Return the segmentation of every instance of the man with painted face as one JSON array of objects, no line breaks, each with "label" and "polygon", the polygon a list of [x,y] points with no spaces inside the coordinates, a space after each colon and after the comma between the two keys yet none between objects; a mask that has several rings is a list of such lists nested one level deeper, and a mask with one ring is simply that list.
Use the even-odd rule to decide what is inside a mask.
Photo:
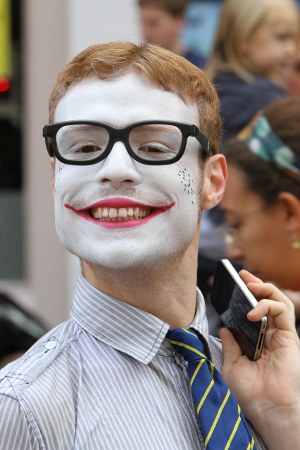
[{"label": "man with painted face", "polygon": [[[44,135],[51,158],[56,227],[59,238],[68,250],[79,257],[82,263],[70,319],[47,334],[22,357],[0,372],[0,423],[1,449],[150,449],[265,449],[300,448],[298,429],[300,414],[300,370],[299,341],[295,330],[293,306],[278,290],[245,272],[241,275],[257,298],[264,298],[248,317],[259,321],[266,313],[272,318],[261,360],[254,362],[244,357],[229,330],[222,330],[224,365],[220,342],[208,335],[204,300],[196,285],[198,243],[201,211],[215,206],[221,200],[226,176],[225,159],[218,152],[220,133],[219,103],[215,90],[202,72],[183,58],[155,46],[119,42],[94,46],[85,50],[61,71],[50,98],[50,124],[44,127]],[[200,358],[192,372],[193,360],[184,351]],[[192,339],[192,345],[185,343],[185,338]]]}]

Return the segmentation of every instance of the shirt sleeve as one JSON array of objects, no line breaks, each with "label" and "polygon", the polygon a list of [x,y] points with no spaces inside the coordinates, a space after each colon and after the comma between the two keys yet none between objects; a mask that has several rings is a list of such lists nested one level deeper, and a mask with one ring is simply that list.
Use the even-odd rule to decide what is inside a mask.
[{"label": "shirt sleeve", "polygon": [[34,434],[23,409],[17,400],[5,395],[0,395],[0,446],[1,450],[38,450],[45,449],[44,445],[40,446]]}]

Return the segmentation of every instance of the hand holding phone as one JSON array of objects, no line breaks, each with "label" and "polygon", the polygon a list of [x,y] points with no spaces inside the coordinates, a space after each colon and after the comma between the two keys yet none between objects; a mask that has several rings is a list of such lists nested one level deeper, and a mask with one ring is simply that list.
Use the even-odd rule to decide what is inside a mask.
[{"label": "hand holding phone", "polygon": [[247,317],[248,312],[254,308],[258,302],[238,274],[228,259],[223,259],[218,262],[211,293],[211,302],[225,325],[232,333],[246,356],[251,360],[256,360],[260,358],[267,326],[267,316],[264,316],[262,320],[255,322],[249,321]]},{"label": "hand holding phone", "polygon": [[[271,318],[268,324],[263,351],[267,349],[263,358],[253,361],[241,356],[242,352],[232,334],[225,329],[221,330],[223,353],[224,359],[222,369],[222,376],[235,397],[244,414],[261,436],[267,448],[271,449],[300,449],[300,434],[298,428],[300,420],[300,342],[295,329],[295,317],[293,304],[282,292],[270,283],[263,282],[246,271],[242,271],[241,276],[255,297],[261,299],[252,311],[252,319],[258,321],[266,315]],[[281,419],[284,410],[285,420]]]}]

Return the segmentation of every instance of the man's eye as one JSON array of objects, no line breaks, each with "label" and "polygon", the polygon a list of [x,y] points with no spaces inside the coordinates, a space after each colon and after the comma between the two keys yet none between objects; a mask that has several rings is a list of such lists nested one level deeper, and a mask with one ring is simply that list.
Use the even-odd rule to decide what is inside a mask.
[{"label": "man's eye", "polygon": [[237,230],[238,230],[240,226],[240,222],[236,222],[231,224],[229,222],[228,224],[228,228],[230,233],[232,233]]},{"label": "man's eye", "polygon": [[141,152],[161,154],[169,153],[173,153],[173,150],[162,144],[146,144],[141,146],[140,146],[138,150]]},{"label": "man's eye", "polygon": [[96,145],[86,145],[81,147],[76,150],[76,153],[93,153],[98,151],[101,150],[100,148],[95,146]]},{"label": "man's eye", "polygon": [[139,149],[142,151],[154,153],[159,153],[165,151],[160,148],[152,146],[146,146]]},{"label": "man's eye", "polygon": [[72,145],[66,150],[61,152],[62,155],[68,158],[74,159],[74,160],[78,159],[83,159],[94,158],[101,154],[104,148],[100,145],[92,143],[77,143]]},{"label": "man's eye", "polygon": [[290,39],[291,41],[293,38],[290,34],[286,33],[282,34],[277,35],[277,39],[280,41],[286,41]]}]

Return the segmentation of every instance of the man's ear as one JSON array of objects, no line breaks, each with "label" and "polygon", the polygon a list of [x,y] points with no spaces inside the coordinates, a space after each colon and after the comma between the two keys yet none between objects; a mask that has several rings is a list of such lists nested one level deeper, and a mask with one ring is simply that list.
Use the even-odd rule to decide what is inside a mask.
[{"label": "man's ear", "polygon": [[293,233],[298,233],[300,230],[300,201],[297,197],[292,194],[288,192],[281,192],[278,196],[278,203],[282,208],[284,213],[284,217],[287,229],[288,232]]},{"label": "man's ear", "polygon": [[223,154],[218,154],[208,158],[204,170],[204,179],[203,194],[202,209],[208,210],[212,208],[218,204],[222,199],[225,187],[227,175],[227,167],[225,158]]},{"label": "man's ear", "polygon": [[50,158],[50,162],[52,173],[52,197],[54,198],[55,181],[55,162],[54,157],[52,157]]}]

